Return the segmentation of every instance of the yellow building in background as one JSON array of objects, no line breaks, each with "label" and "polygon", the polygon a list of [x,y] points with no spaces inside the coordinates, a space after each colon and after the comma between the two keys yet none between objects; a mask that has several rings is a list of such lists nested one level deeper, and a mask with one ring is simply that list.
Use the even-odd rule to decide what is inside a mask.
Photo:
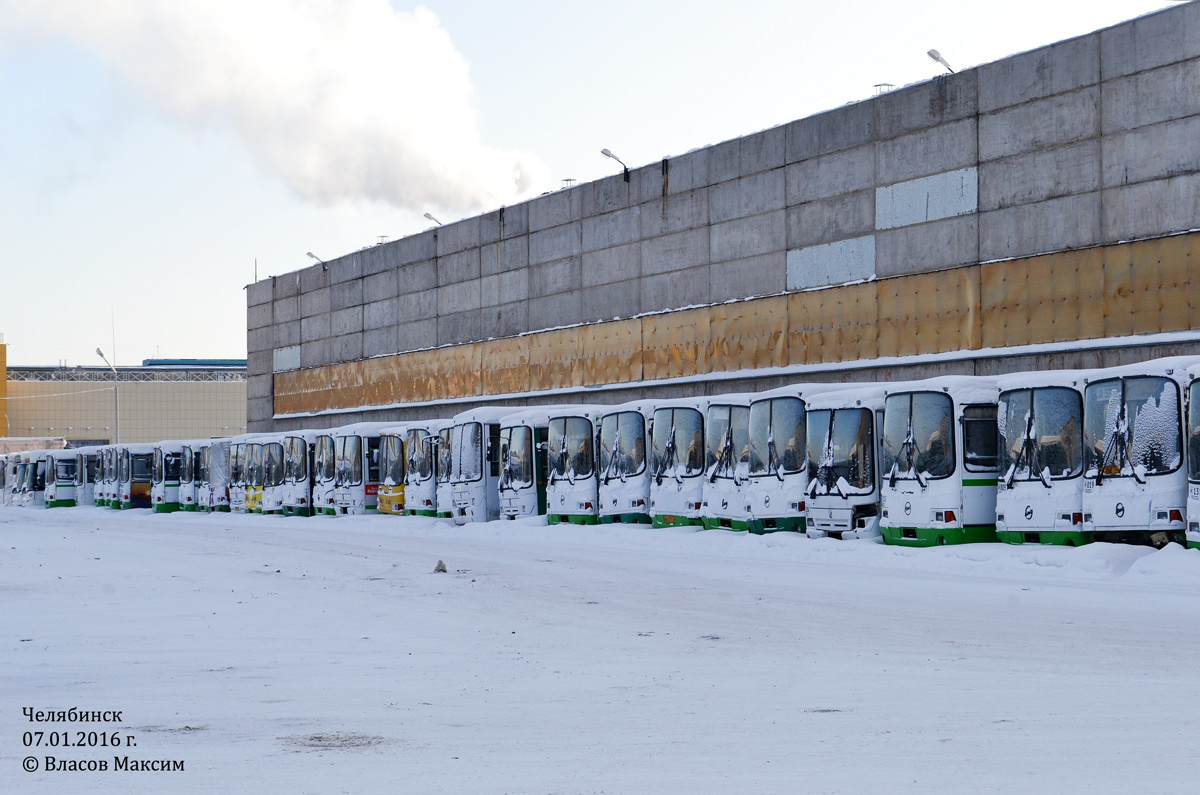
[{"label": "yellow building in background", "polygon": [[[141,367],[119,367],[116,371],[103,367],[6,367],[1,395],[5,408],[5,435],[9,437],[62,437],[75,446],[115,442],[132,443],[229,436],[245,433],[247,389],[244,360],[146,360]],[[0,345],[0,367],[3,367],[3,345]]]}]

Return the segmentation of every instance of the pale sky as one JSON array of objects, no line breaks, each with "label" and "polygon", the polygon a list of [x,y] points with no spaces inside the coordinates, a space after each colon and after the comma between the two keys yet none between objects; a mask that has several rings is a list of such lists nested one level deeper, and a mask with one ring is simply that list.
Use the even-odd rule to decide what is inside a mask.
[{"label": "pale sky", "polygon": [[562,2],[395,2],[363,0],[0,0],[0,250],[5,286],[0,295],[0,326],[12,365],[101,364],[94,348],[100,347],[124,366],[150,358],[244,358],[246,346],[244,284],[262,278],[308,266],[308,250],[325,259],[426,229],[425,211],[447,223],[561,187],[564,177],[586,182],[620,169],[598,152],[607,147],[634,167],[872,96],[878,82],[903,86],[943,72],[925,53],[935,47],[955,69],[965,69],[1177,4],[1163,0],[1048,0],[807,3],[613,0],[600,5]]}]

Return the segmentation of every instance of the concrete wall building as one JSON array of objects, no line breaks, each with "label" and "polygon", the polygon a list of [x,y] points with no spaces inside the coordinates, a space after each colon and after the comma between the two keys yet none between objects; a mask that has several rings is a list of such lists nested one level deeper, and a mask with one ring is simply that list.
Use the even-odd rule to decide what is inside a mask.
[{"label": "concrete wall building", "polygon": [[851,380],[1110,364],[1175,352],[1200,352],[1200,310],[1188,289],[1200,270],[1200,63],[1200,4],[1189,3],[1096,32],[645,166],[451,224],[248,286],[248,425],[252,430],[455,413],[475,403],[597,401],[761,388],[798,380]]},{"label": "concrete wall building", "polygon": [[115,375],[108,367],[8,367],[5,387],[7,391],[4,401],[6,425],[1,428],[8,437],[59,437],[76,444],[116,442],[119,424],[119,440],[124,443],[230,436],[246,432],[246,392],[245,365],[239,362],[217,363],[189,360],[156,363],[152,359],[139,367],[118,367]]}]

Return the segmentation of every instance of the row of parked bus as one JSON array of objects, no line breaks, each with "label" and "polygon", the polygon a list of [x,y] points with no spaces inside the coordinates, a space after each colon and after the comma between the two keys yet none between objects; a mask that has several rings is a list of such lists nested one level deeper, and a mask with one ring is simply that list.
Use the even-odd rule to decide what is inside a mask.
[{"label": "row of parked bus", "polygon": [[658,527],[686,525],[764,532],[787,530],[840,538],[882,537],[885,543],[916,546],[992,541],[1075,545],[1097,540],[1200,546],[1200,358],[1173,358],[1102,370],[1019,373],[996,377],[947,376],[906,383],[798,384],[767,392],[599,405],[477,408],[447,419],[399,423],[360,423],[339,428],[12,454],[0,474],[4,502],[52,507],[85,504],[162,511],[227,511],[298,516],[378,513],[452,518],[457,524],[544,515],[550,523],[648,523]]}]

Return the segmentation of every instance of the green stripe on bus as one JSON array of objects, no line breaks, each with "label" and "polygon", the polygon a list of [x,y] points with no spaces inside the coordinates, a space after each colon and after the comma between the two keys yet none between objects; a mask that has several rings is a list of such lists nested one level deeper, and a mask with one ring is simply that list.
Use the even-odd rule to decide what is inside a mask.
[{"label": "green stripe on bus", "polygon": [[997,486],[997,478],[984,478],[982,479],[963,479],[963,486],[989,486],[993,487]]}]

